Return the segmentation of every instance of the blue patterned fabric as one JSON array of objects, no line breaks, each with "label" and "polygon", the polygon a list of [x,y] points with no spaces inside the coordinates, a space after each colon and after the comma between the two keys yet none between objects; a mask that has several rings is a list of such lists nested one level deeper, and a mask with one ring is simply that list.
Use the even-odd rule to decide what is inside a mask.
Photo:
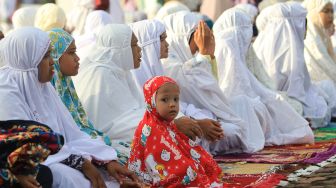
[{"label": "blue patterned fabric", "polygon": [[61,98],[66,107],[67,107],[76,123],[81,130],[91,136],[91,138],[97,138],[98,136],[102,137],[107,145],[112,145],[109,137],[104,135],[103,133],[95,129],[93,125],[89,120],[75,90],[71,77],[63,75],[60,70],[59,59],[62,55],[67,49],[74,40],[72,36],[63,30],[59,28],[55,28],[48,32],[50,37],[51,41],[52,48],[51,55],[54,61],[54,65],[55,73],[51,82],[54,87]]}]

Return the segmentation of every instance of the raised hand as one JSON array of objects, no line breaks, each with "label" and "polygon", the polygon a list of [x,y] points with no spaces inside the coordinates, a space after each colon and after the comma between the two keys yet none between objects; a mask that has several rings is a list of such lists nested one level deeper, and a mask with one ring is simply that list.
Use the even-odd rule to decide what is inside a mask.
[{"label": "raised hand", "polygon": [[214,57],[215,45],[214,35],[213,34],[209,27],[208,27],[204,21],[200,21],[196,30],[194,34],[194,41],[198,48],[200,54],[205,55],[209,55],[213,58]]}]

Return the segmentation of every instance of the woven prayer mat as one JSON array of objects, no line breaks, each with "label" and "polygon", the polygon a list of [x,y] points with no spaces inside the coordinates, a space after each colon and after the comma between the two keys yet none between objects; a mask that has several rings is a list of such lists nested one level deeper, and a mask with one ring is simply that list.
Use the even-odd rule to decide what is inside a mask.
[{"label": "woven prayer mat", "polygon": [[327,140],[336,139],[336,125],[330,124],[329,125],[329,126],[321,128],[319,128],[315,130],[314,129],[315,141],[323,141]]},{"label": "woven prayer mat", "polygon": [[262,151],[251,154],[232,154],[220,156],[216,156],[215,159],[218,163],[223,162],[228,163],[239,162],[262,163],[284,164],[297,163],[317,163],[323,161],[336,154],[336,139],[322,142],[318,142],[314,144],[297,145],[275,146],[269,147],[265,147]]},{"label": "woven prayer mat", "polygon": [[248,187],[273,187],[279,184],[280,181],[286,179],[285,175],[277,173],[276,172],[280,167],[282,165],[270,164],[257,164],[247,163],[243,164],[239,163],[233,163],[229,164],[220,164],[224,174],[222,180],[224,187],[235,187],[239,188]]},{"label": "woven prayer mat", "polygon": [[221,168],[223,173],[228,174],[260,174],[265,173],[279,166],[278,164],[269,164],[251,163],[241,163],[237,162],[239,163],[219,163],[219,165]]}]

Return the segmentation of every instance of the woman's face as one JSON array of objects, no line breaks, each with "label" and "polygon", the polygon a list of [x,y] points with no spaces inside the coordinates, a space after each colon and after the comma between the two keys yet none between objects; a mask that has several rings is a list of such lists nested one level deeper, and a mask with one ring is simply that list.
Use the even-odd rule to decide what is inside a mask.
[{"label": "woman's face", "polygon": [[133,32],[132,34],[131,45],[133,57],[134,67],[134,69],[136,69],[140,67],[141,57],[141,48],[137,45],[138,41],[135,35],[134,34]]},{"label": "woman's face", "polygon": [[75,41],[73,41],[67,49],[62,55],[59,60],[60,70],[64,76],[74,76],[78,74],[79,64],[79,60],[81,59],[77,56],[76,52],[76,48]]},{"label": "woman's face", "polygon": [[330,29],[328,28],[332,27],[333,21],[333,5],[330,3],[328,3],[322,10],[319,14],[322,22],[322,24],[325,29]]},{"label": "woman's face", "polygon": [[168,56],[168,49],[169,45],[167,41],[166,40],[167,36],[165,31],[164,34],[163,32],[160,36],[160,59],[167,58]]},{"label": "woman's face", "polygon": [[50,46],[48,50],[42,59],[38,66],[38,79],[41,83],[45,83],[51,81],[52,78],[54,73],[54,66],[53,68],[54,63],[52,57],[50,55],[51,51],[51,47]]}]

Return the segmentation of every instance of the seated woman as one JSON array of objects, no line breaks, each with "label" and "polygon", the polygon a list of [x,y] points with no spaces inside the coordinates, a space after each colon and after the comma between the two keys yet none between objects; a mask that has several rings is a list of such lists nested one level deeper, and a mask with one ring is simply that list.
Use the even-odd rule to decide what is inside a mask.
[{"label": "seated woman", "polygon": [[179,87],[175,81],[168,77],[162,76],[157,76],[147,81],[144,86],[143,90],[147,106],[147,110],[137,128],[135,133],[128,167],[146,182],[156,187],[220,187],[219,178],[221,174],[221,170],[217,164],[207,152],[201,147],[196,145],[196,143],[177,130],[176,126],[173,121],[177,115],[179,110]]},{"label": "seated woman", "polygon": [[62,136],[54,132],[47,126],[37,122],[22,120],[12,120],[8,121],[0,121],[0,148],[1,152],[0,163],[0,187],[17,187],[19,183],[23,187],[40,187],[40,186],[48,188],[52,186],[52,175],[49,168],[41,164],[49,155],[57,153],[61,148],[64,142],[64,140]]},{"label": "seated woman", "polygon": [[[168,58],[168,44],[166,40],[167,37],[165,27],[160,21],[154,20],[144,20],[135,23],[131,25],[133,31],[135,35],[138,39],[138,43],[141,48],[142,58],[142,62],[139,68],[131,71],[139,87],[143,87],[145,81],[153,77],[158,76],[164,75],[163,67],[160,61],[161,58]],[[208,110],[196,108],[193,104],[189,104],[180,102],[180,112],[187,116],[191,117],[196,120],[196,121],[202,130],[203,134],[203,137],[201,145],[208,151],[210,151],[210,145],[208,141],[212,142],[219,140],[223,137],[223,131],[220,126],[220,123],[212,119],[212,113]],[[190,136],[189,134],[186,135]]]},{"label": "seated woman", "polygon": [[234,8],[225,11],[217,20],[214,26],[214,30],[216,43],[216,48],[215,53],[217,60],[220,78],[219,79],[219,84],[224,94],[229,98],[240,95],[245,95],[251,98],[254,98],[264,104],[269,112],[273,120],[271,124],[268,124],[266,131],[264,132],[267,145],[274,143],[279,144],[286,144],[309,143],[314,142],[314,135],[306,120],[290,106],[281,96],[262,85],[247,68],[245,58],[253,35],[251,19],[249,15],[242,11]]},{"label": "seated woman", "polygon": [[[288,96],[301,102],[303,106],[303,116],[312,120],[311,123],[313,127],[318,127],[325,126],[330,120],[331,110],[335,104],[332,100],[328,101],[328,95],[319,88],[312,84],[305,62],[303,55],[304,45],[303,41],[306,27],[305,24],[306,10],[298,3],[291,2],[278,4],[265,8],[257,18],[257,26],[260,32],[253,45],[256,55],[263,65],[268,75],[275,84],[276,90],[282,91],[286,92]],[[269,33],[274,33],[274,35],[270,35]]]},{"label": "seated woman", "polygon": [[[56,28],[49,31],[49,36],[52,40],[51,44],[53,48],[52,47],[51,56],[53,57],[55,73],[51,82],[55,88],[63,102],[70,112],[73,118],[81,130],[89,135],[94,139],[100,139],[104,140],[105,144],[112,145],[110,138],[102,132],[97,130],[89,119],[78,97],[71,78],[70,76],[76,76],[78,73],[79,66],[78,64],[79,58],[76,54],[76,47],[75,42],[71,35],[61,29],[56,29]],[[128,155],[124,151],[128,144],[121,142],[114,142],[112,146],[116,149],[118,156],[118,160],[121,164],[125,165],[128,159]]]},{"label": "seated woman", "polygon": [[336,84],[336,55],[333,49],[330,37],[327,32],[328,29],[333,26],[334,11],[332,2],[329,0],[305,0],[304,4],[308,12],[307,17],[307,28],[308,26],[306,37],[304,43],[305,45],[304,56],[307,66],[309,73],[313,81],[332,80]]},{"label": "seated woman", "polygon": [[129,70],[140,67],[140,50],[137,44],[137,40],[134,36],[129,26],[120,24],[109,24],[100,31],[96,43],[88,57],[82,61],[79,73],[73,80],[79,97],[89,117],[97,128],[101,130],[113,140],[127,141],[131,142],[136,126],[141,119],[141,117],[145,110],[144,105],[143,98],[138,91]]},{"label": "seated woman", "polygon": [[61,99],[70,112],[77,125],[81,130],[89,135],[94,139],[99,138],[104,140],[107,145],[112,145],[108,136],[104,136],[103,133],[95,129],[93,124],[89,120],[83,107],[78,97],[72,81],[71,76],[75,76],[78,74],[79,64],[79,58],[76,53],[76,46],[73,37],[62,29],[55,28],[48,32],[51,40],[51,44],[52,48],[51,53],[54,63],[54,67],[55,73],[51,81]]},{"label": "seated woman", "polygon": [[167,36],[167,41],[169,45],[169,51],[168,58],[161,60],[166,74],[175,79],[180,86],[181,90],[181,101],[188,104],[192,104],[199,108],[210,111],[211,118],[219,122],[225,135],[222,139],[210,145],[210,149],[211,153],[216,154],[239,152],[246,152],[251,153],[260,150],[264,147],[265,141],[264,132],[271,121],[272,120],[265,106],[257,100],[253,100],[243,95],[237,96],[233,98],[226,98],[219,86],[215,76],[217,71],[214,53],[215,47],[214,38],[211,31],[205,24],[200,17],[193,13],[187,12],[180,12],[167,16],[164,21],[166,28]]},{"label": "seated woman", "polygon": [[[0,71],[0,100],[3,101],[0,110],[0,120],[18,119],[27,120],[33,120],[49,125],[52,130],[63,135],[65,140],[65,144],[61,151],[54,155],[49,156],[45,163],[51,170],[53,174],[53,187],[88,187],[100,185],[115,186],[119,183],[127,183],[127,180],[121,177],[127,176],[137,181],[134,175],[124,168],[116,161],[117,157],[116,153],[113,148],[105,145],[104,142],[98,139],[92,139],[86,134],[81,132],[71,115],[58,96],[55,90],[49,82],[52,78],[54,72],[52,59],[50,55],[50,41],[48,34],[36,28],[26,27],[14,31],[5,38],[2,42],[1,58],[6,64]],[[106,167],[106,171],[97,169],[97,165]],[[118,182],[109,178],[114,177]]]},{"label": "seated woman", "polygon": [[[137,40],[129,26],[118,24],[109,24],[103,28],[98,36],[96,43],[91,54],[81,63],[81,67],[77,76],[73,78],[74,83],[79,97],[88,114],[89,118],[93,121],[94,125],[108,135],[113,141],[131,142],[135,130],[145,111],[145,107],[144,100],[132,77],[130,70],[138,68],[141,60],[140,49],[137,44]],[[184,117],[175,120],[180,130],[185,133],[190,133],[194,135],[200,136],[202,132],[195,121]],[[127,152],[129,157],[129,149]]]}]

